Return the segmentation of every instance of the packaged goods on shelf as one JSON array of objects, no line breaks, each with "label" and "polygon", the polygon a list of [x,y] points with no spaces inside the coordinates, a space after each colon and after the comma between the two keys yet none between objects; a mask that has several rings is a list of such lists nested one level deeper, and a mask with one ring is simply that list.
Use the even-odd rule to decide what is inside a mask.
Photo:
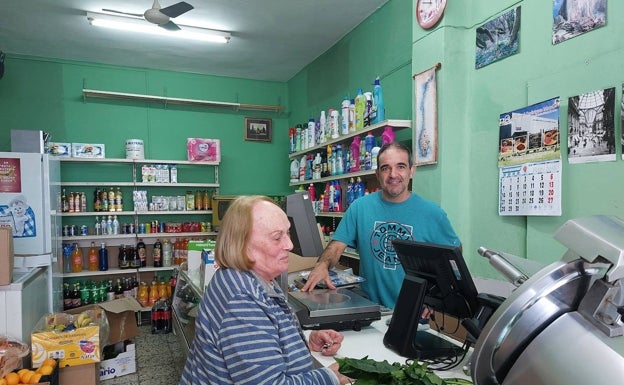
[{"label": "packaged goods on shelf", "polygon": [[105,158],[105,144],[77,143],[72,143],[71,146],[72,153],[72,157],[85,158]]},{"label": "packaged goods on shelf", "polygon": [[53,156],[60,157],[72,157],[72,144],[63,142],[51,142],[48,146],[48,153]]},{"label": "packaged goods on shelf", "polygon": [[220,162],[220,139],[214,139],[192,138],[187,138],[187,153],[189,161],[201,161]]}]

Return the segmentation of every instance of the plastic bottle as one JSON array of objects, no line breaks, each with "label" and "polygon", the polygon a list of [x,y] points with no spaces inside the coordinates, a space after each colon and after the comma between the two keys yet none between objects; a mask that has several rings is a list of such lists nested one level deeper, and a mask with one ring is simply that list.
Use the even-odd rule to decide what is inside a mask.
[{"label": "plastic bottle", "polygon": [[377,159],[380,148],[380,147],[375,146],[377,147],[373,147],[371,151],[371,168],[372,170],[376,170],[378,166],[378,162]]},{"label": "plastic bottle", "polygon": [[360,144],[361,138],[357,136],[355,137],[354,137],[350,147],[351,153],[351,160],[352,158],[349,172],[356,172],[360,170]]},{"label": "plastic bottle", "polygon": [[375,147],[376,141],[375,137],[371,134],[373,133],[368,133],[365,138],[365,151],[369,153],[369,154],[372,153],[372,148]]},{"label": "plastic bottle", "polygon": [[73,270],[72,263],[73,265],[72,259],[72,255],[73,247],[71,244],[65,243],[63,245],[62,243],[63,259],[63,272],[66,273],[71,273]]},{"label": "plastic bottle", "polygon": [[127,252],[125,244],[121,244],[119,248],[118,263],[118,267],[121,269],[128,269],[130,266],[130,262],[128,258]]},{"label": "plastic bottle", "polygon": [[312,183],[310,183],[307,189],[309,197],[311,202],[315,202],[316,200],[316,192],[315,185]]},{"label": "plastic bottle", "polygon": [[392,127],[390,126],[386,126],[382,134],[382,146],[395,140],[395,135]]},{"label": "plastic bottle", "polygon": [[372,92],[365,92],[364,94],[366,102],[364,116],[364,126],[366,127],[371,125],[372,111],[373,107],[373,103],[372,98],[373,100]]},{"label": "plastic bottle", "polygon": [[301,133],[302,129],[301,125],[297,125],[296,127],[295,140],[295,152],[301,151],[302,150],[301,143]]},{"label": "plastic bottle", "polygon": [[320,153],[317,153],[314,159],[313,164],[313,174],[312,178],[315,179],[320,179],[321,177],[321,167],[322,159]]},{"label": "plastic bottle", "polygon": [[94,242],[91,242],[91,245],[88,252],[88,270],[91,271],[98,271],[99,267],[98,258],[98,251],[96,247]]},{"label": "plastic bottle", "polygon": [[112,235],[108,233],[107,221],[105,217],[103,216],[102,216],[100,228],[101,228],[101,234],[104,235]]},{"label": "plastic bottle", "polygon": [[334,172],[331,166],[332,166],[332,158],[333,156],[332,147],[333,146],[329,145],[327,147],[327,173],[326,177],[327,176],[333,175]]},{"label": "plastic bottle", "polygon": [[336,175],[338,174],[337,163],[337,157],[336,146],[332,146],[332,150],[331,151],[333,155],[332,156],[330,160],[330,165],[331,175]]},{"label": "plastic bottle", "polygon": [[311,147],[316,146],[316,135],[315,120],[311,117],[308,122],[308,147]]},{"label": "plastic bottle", "polygon": [[140,238],[136,246],[136,251],[138,258],[140,262],[140,267],[146,267],[147,265],[146,261],[147,257],[146,246],[143,240]]},{"label": "plastic bottle", "polygon": [[291,161],[290,168],[290,182],[295,182],[299,181],[299,162],[296,158]]},{"label": "plastic bottle", "polygon": [[385,108],[383,98],[383,90],[380,84],[379,76],[377,76],[374,83],[373,92],[373,108],[371,124],[376,124],[381,122],[385,120]]},{"label": "plastic bottle", "polygon": [[347,186],[347,194],[346,198],[347,200],[346,205],[347,203],[347,208],[352,204],[355,199],[354,189],[355,187],[355,178],[351,177]]},{"label": "plastic bottle", "polygon": [[141,306],[146,307],[148,306],[149,302],[149,290],[147,284],[143,281],[142,281],[139,286],[137,295],[137,299]]},{"label": "plastic bottle", "polygon": [[306,168],[307,160],[307,156],[305,155],[303,155],[299,163],[299,181],[304,181],[305,179]]},{"label": "plastic bottle", "polygon": [[344,173],[344,162],[342,149],[342,145],[338,144],[337,146],[336,144],[336,158],[335,156],[336,162],[336,170],[335,175],[340,175]]},{"label": "plastic bottle", "polygon": [[340,134],[340,125],[338,117],[339,114],[337,110],[333,109],[329,109],[329,125],[331,133],[331,139],[335,139],[339,138]]},{"label": "plastic bottle", "polygon": [[153,307],[156,302],[158,299],[158,287],[156,282],[157,281],[153,280],[149,289],[148,302],[148,306]]},{"label": "plastic bottle", "polygon": [[172,265],[173,259],[172,249],[172,245],[169,239],[165,239],[162,244],[162,255],[163,265],[164,267],[168,267]]},{"label": "plastic bottle", "polygon": [[327,130],[327,124],[326,113],[325,111],[321,111],[319,121],[320,131],[319,135],[320,139],[320,143],[325,143],[327,140],[328,135]]},{"label": "plastic bottle", "polygon": [[118,220],[117,215],[114,215],[112,222],[112,234],[119,234],[120,232],[120,225]]},{"label": "plastic bottle", "polygon": [[357,95],[355,99],[355,130],[357,131],[363,129],[364,125],[364,116],[366,105],[366,100],[364,95],[362,89],[358,89]]},{"label": "plastic bottle", "polygon": [[158,238],[154,244],[152,253],[153,259],[153,266],[156,267],[162,267],[162,244]]},{"label": "plastic bottle", "polygon": [[335,183],[334,190],[334,194],[333,198],[334,202],[333,209],[334,212],[342,212],[342,195],[341,186],[339,181],[334,181]]},{"label": "plastic bottle", "polygon": [[98,269],[101,271],[107,271],[108,269],[108,251],[105,243],[101,243],[101,246],[98,252]]},{"label": "plastic bottle", "polygon": [[342,102],[341,107],[341,135],[345,135],[349,133],[349,113],[350,99],[346,96],[345,96]]},{"label": "plastic bottle", "polygon": [[78,272],[82,272],[83,260],[83,256],[82,251],[78,245],[77,243],[73,243],[73,247],[71,256],[72,264],[72,272],[76,273]]},{"label": "plastic bottle", "polygon": [[355,126],[355,103],[354,99],[350,99],[349,114],[349,132],[352,133],[356,131]]}]

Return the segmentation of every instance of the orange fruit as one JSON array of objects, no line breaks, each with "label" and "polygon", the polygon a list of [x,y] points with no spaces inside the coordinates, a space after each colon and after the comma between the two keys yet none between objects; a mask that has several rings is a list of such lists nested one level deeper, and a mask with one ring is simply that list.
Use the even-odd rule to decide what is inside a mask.
[{"label": "orange fruit", "polygon": [[31,377],[30,378],[29,384],[35,384],[39,383],[40,380],[42,376],[42,374],[37,373],[33,373]]},{"label": "orange fruit", "polygon": [[7,385],[16,385],[20,382],[20,378],[18,374],[14,372],[12,372],[7,374],[6,374],[5,378]]},{"label": "orange fruit", "polygon": [[44,360],[42,364],[42,366],[49,366],[53,368],[56,366],[57,362],[55,359],[47,358],[49,359]]},{"label": "orange fruit", "polygon": [[43,375],[51,375],[54,369],[52,366],[46,365],[44,365],[37,369],[37,372]]},{"label": "orange fruit", "polygon": [[24,383],[28,384],[30,381],[30,379],[34,373],[34,371],[28,370],[27,370],[19,374],[19,372],[18,372],[21,382]]},{"label": "orange fruit", "polygon": [[6,379],[4,378],[0,378],[0,385],[7,385]]}]

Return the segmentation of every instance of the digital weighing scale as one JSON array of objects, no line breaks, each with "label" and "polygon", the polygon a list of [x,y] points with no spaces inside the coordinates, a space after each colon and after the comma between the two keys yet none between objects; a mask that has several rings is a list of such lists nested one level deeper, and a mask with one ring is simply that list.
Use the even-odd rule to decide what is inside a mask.
[{"label": "digital weighing scale", "polygon": [[354,330],[358,331],[364,326],[370,325],[373,321],[381,319],[380,305],[373,302],[346,288],[338,288],[334,290],[322,289],[316,289],[310,292],[297,291],[289,293],[289,301],[303,329],[315,329]]}]

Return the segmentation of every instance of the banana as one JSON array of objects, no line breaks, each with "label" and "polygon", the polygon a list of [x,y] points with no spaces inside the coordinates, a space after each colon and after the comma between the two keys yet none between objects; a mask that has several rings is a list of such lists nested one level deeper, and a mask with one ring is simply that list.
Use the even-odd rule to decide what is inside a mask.
[{"label": "banana", "polygon": [[80,327],[84,327],[89,325],[92,321],[92,319],[88,316],[83,319],[81,325],[80,323]]}]

